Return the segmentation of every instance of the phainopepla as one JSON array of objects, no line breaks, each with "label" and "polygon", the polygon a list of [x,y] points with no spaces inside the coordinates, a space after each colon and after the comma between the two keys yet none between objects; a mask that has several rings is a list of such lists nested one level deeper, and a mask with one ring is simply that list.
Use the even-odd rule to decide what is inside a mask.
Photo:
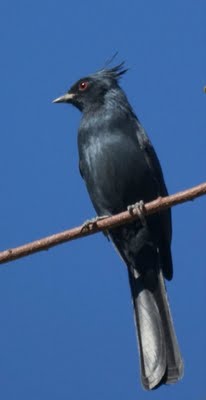
[{"label": "phainopepla", "polygon": [[[164,196],[168,194],[160,164],[154,149],[145,131],[141,125],[119,84],[120,77],[127,71],[122,63],[114,68],[105,68],[76,82],[66,94],[53,101],[57,103],[63,102],[73,104],[83,113],[78,134],[79,165],[81,174],[86,184],[92,202],[98,216],[111,215],[124,211],[130,205],[141,201],[148,202],[160,196]],[[170,246],[172,233],[171,218],[171,210],[166,210],[114,229],[108,232],[109,237],[115,246],[127,267],[133,302],[139,347],[142,385],[147,389],[152,389],[164,383],[174,383],[182,377],[183,371],[183,364],[176,337],[167,297],[164,278],[171,280],[173,272],[171,252]]]}]

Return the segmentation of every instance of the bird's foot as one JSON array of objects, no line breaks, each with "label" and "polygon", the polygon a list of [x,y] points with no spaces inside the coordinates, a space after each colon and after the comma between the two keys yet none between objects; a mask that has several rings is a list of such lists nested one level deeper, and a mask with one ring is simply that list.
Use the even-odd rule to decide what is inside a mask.
[{"label": "bird's foot", "polygon": [[136,212],[143,226],[146,226],[145,212],[145,206],[143,201],[142,200],[132,205],[129,205],[127,208],[128,211],[133,215],[134,215],[134,211]]},{"label": "bird's foot", "polygon": [[98,216],[93,218],[89,220],[86,220],[82,225],[82,229],[80,230],[84,231],[87,231],[94,227],[98,221],[102,220],[109,217],[109,215],[104,215],[102,216]]}]

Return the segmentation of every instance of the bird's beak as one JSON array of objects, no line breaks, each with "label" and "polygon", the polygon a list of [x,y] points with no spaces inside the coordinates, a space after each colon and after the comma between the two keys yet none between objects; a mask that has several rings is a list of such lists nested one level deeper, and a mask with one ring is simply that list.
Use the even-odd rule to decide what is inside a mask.
[{"label": "bird's beak", "polygon": [[64,103],[69,102],[67,103],[71,102],[75,95],[72,93],[67,93],[64,95],[59,97],[52,101],[52,103],[59,103],[66,102]]}]

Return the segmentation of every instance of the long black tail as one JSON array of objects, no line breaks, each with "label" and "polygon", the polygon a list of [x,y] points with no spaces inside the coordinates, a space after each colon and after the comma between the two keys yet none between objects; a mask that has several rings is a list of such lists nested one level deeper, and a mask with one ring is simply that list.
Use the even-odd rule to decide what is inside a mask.
[{"label": "long black tail", "polygon": [[183,373],[183,363],[179,349],[175,333],[171,315],[163,276],[161,270],[157,271],[149,271],[149,276],[135,276],[135,273],[128,269],[129,273],[129,280],[132,294],[139,347],[141,373],[142,383],[145,389],[153,389],[164,383],[174,383],[182,377]]}]

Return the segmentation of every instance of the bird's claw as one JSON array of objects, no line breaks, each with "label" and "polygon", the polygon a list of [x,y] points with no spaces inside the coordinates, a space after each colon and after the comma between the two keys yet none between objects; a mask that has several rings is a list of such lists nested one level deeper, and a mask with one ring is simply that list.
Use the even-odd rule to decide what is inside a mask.
[{"label": "bird's claw", "polygon": [[132,205],[129,205],[127,208],[127,209],[133,216],[135,210],[143,226],[146,226],[145,212],[145,206],[143,201],[142,200]]},{"label": "bird's claw", "polygon": [[87,220],[82,224],[82,228],[81,231],[87,231],[94,227],[98,221],[102,220],[108,217],[108,215],[103,215],[105,216],[98,216],[93,218],[89,220]]}]

